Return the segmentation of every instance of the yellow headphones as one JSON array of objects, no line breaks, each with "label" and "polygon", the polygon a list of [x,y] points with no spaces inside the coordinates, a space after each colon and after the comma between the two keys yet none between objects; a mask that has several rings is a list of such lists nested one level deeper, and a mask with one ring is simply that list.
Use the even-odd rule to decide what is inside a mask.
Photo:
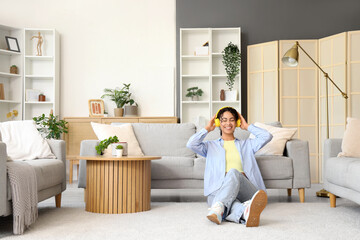
[{"label": "yellow headphones", "polygon": [[[219,120],[218,115],[219,111],[225,108],[231,108],[235,110],[237,110],[233,108],[228,106],[226,106],[221,108],[217,111],[216,116],[216,117],[214,121],[215,121],[215,125],[216,127],[220,127],[220,118]],[[236,127],[240,127],[241,123],[241,122],[240,118],[239,118],[236,123]]]}]

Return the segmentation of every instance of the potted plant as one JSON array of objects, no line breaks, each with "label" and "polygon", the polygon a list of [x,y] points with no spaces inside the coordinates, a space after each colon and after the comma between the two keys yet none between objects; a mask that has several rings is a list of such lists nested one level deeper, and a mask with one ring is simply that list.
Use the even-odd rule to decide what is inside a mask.
[{"label": "potted plant", "polygon": [[116,156],[118,157],[122,157],[123,153],[123,146],[121,145],[117,145],[116,148]]},{"label": "potted plant", "polygon": [[226,73],[227,73],[227,79],[226,84],[229,88],[229,91],[225,91],[225,99],[228,101],[236,101],[237,99],[237,90],[233,90],[233,86],[235,82],[235,77],[239,74],[240,70],[241,58],[240,51],[237,45],[236,45],[231,42],[225,47],[226,48],[222,51],[223,55],[223,59],[222,63],[224,64]]},{"label": "potted plant", "polygon": [[122,156],[127,156],[128,145],[127,142],[116,142],[111,144],[112,146],[112,155],[115,155],[113,156],[117,155],[116,150],[117,150],[117,146],[122,145],[123,153],[122,151]]},{"label": "potted plant", "polygon": [[110,137],[107,139],[102,140],[95,148],[97,152],[97,154],[102,155],[103,155],[105,148],[106,150],[108,146],[112,143],[118,142],[119,141],[117,136],[112,136],[114,137]]},{"label": "potted plant", "polygon": [[[128,99],[127,103],[130,104],[125,106],[125,115],[128,116],[137,116],[138,114],[138,105],[131,97],[132,93],[129,92]],[[129,85],[130,87],[130,84]]]},{"label": "potted plant", "polygon": [[10,68],[10,73],[15,74],[17,74],[18,73],[18,69],[16,65],[12,65]]},{"label": "potted plant", "polygon": [[49,139],[60,139],[62,133],[68,133],[68,128],[65,124],[69,123],[63,120],[59,120],[59,116],[54,116],[51,112],[47,118],[44,113],[38,117],[34,117],[33,119],[35,123],[40,127],[36,129],[46,138]]},{"label": "potted plant", "polygon": [[123,108],[125,104],[129,103],[129,99],[131,95],[131,93],[129,93],[129,90],[130,84],[125,84],[124,82],[123,86],[124,85],[121,89],[117,88],[113,89],[105,88],[104,90],[105,94],[102,95],[101,98],[109,97],[111,99],[110,100],[114,101],[117,107],[117,108],[114,109],[114,113],[115,117],[122,117],[124,114],[124,110]]},{"label": "potted plant", "polygon": [[192,101],[198,101],[200,96],[202,96],[203,92],[201,88],[200,90],[198,87],[191,87],[187,89],[188,93],[187,92],[186,97],[191,97]]}]

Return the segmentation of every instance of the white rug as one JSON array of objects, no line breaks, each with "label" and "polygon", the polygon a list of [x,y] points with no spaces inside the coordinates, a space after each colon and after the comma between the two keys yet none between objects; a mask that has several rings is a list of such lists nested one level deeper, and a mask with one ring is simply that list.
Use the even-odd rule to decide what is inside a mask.
[{"label": "white rug", "polygon": [[[243,225],[227,222],[217,225],[207,220],[207,205],[203,202],[153,202],[151,211],[131,214],[110,215],[89,213],[84,211],[84,204],[79,199],[83,195],[76,190],[70,188],[64,196],[63,206],[59,209],[54,208],[53,198],[40,204],[38,221],[21,236],[7,236],[3,239],[110,239],[209,239],[321,239],[360,239],[360,206],[344,199],[337,199],[338,207],[334,209],[329,208],[328,199],[319,199],[313,196],[307,196],[306,203],[300,204],[296,193],[291,197],[278,194],[278,190],[269,191],[269,203],[261,216],[260,228],[247,228]],[[0,230],[4,230],[2,226]]]}]

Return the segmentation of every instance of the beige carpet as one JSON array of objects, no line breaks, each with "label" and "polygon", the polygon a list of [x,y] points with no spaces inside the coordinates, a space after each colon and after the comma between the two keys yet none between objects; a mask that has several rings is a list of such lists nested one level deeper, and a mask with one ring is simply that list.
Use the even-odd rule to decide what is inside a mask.
[{"label": "beige carpet", "polygon": [[[242,225],[226,222],[218,226],[206,220],[207,206],[205,202],[153,202],[151,211],[132,214],[112,215],[96,214],[85,212],[82,200],[82,191],[70,185],[63,195],[63,207],[59,209],[54,208],[53,198],[43,202],[39,206],[39,220],[21,236],[11,236],[11,218],[3,218],[0,222],[0,235],[6,239],[158,239],[273,239],[360,239],[360,205],[344,199],[337,199],[338,207],[334,209],[329,208],[328,199],[314,197],[314,192],[322,187],[318,184],[306,191],[306,203],[302,204],[298,201],[297,191],[292,197],[286,197],[286,190],[269,190],[269,203],[262,215],[259,228],[247,228]],[[169,191],[169,195],[176,199],[184,201],[189,200],[196,200],[196,192]],[[155,190],[152,194],[153,200],[160,201],[169,199],[161,197],[161,192]],[[204,199],[197,195],[198,200]]]}]

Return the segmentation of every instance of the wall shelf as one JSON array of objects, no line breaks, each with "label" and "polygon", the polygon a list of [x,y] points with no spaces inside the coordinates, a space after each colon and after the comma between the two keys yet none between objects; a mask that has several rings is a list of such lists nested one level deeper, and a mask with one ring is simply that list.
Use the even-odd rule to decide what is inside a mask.
[{"label": "wall shelf", "polygon": [[52,56],[36,56],[29,55],[25,56],[25,58],[34,61],[32,60],[45,61],[51,61],[55,58]]},{"label": "wall shelf", "polygon": [[[18,112],[18,116],[11,119],[12,120],[22,120],[23,114],[22,116],[23,108],[22,101],[23,67],[23,29],[0,25],[0,84],[2,84],[4,91],[5,99],[0,100],[0,122],[7,121],[11,120],[6,117],[7,113],[15,110]],[[20,52],[17,52],[6,50],[7,45],[5,40],[5,36],[9,36],[17,39],[19,46]],[[18,69],[18,74],[14,74],[10,73],[10,68],[12,65],[16,65]]]},{"label": "wall shelf", "polygon": [[0,55],[16,56],[20,56],[23,55],[19,52],[16,52],[3,49],[0,49]]},{"label": "wall shelf", "polygon": [[0,72],[0,77],[11,78],[15,78],[23,76],[19,74],[14,74],[2,72]]},{"label": "wall shelf", "polygon": [[36,101],[32,102],[25,102],[25,104],[54,104],[54,102],[49,102],[51,101],[47,102],[49,101],[39,102],[34,102]]},{"label": "wall shelf", "polygon": [[51,80],[55,77],[52,76],[48,76],[38,75],[26,75],[25,78],[36,79]]},{"label": "wall shelf", "polygon": [[21,104],[21,101],[7,100],[0,100],[0,103],[10,103],[17,104]]},{"label": "wall shelf", "polygon": [[209,101],[182,101],[183,104],[205,104],[203,103],[209,104]]},{"label": "wall shelf", "polygon": [[[241,112],[241,71],[235,79],[234,90],[237,90],[238,94],[237,101],[220,101],[220,93],[221,89],[227,90],[228,86],[226,85],[227,77],[224,66],[222,62],[222,50],[231,42],[237,45],[241,49],[241,28],[181,28],[180,32],[180,119],[182,123],[189,122],[193,122],[201,125],[205,123],[223,106],[230,106],[235,108]],[[186,98],[187,90],[189,87],[199,87],[204,92],[199,101],[186,101],[190,98]],[[205,42],[209,42],[209,55],[205,56],[194,56],[193,54],[197,47],[201,47]],[[198,122],[200,118],[201,123]]]},{"label": "wall shelf", "polygon": [[[55,116],[59,114],[59,75],[60,53],[60,48],[59,35],[55,29],[46,29],[26,28],[24,30],[25,42],[24,53],[25,51],[24,64],[24,87],[23,91],[24,95],[23,97],[24,101],[24,119],[27,120],[42,114],[49,114],[52,109]],[[30,101],[26,101],[26,92],[30,89],[36,89],[46,96],[46,102]],[[37,41],[31,39],[32,36],[38,35],[39,31],[43,37],[44,41],[42,48],[42,56],[37,56]]]}]

